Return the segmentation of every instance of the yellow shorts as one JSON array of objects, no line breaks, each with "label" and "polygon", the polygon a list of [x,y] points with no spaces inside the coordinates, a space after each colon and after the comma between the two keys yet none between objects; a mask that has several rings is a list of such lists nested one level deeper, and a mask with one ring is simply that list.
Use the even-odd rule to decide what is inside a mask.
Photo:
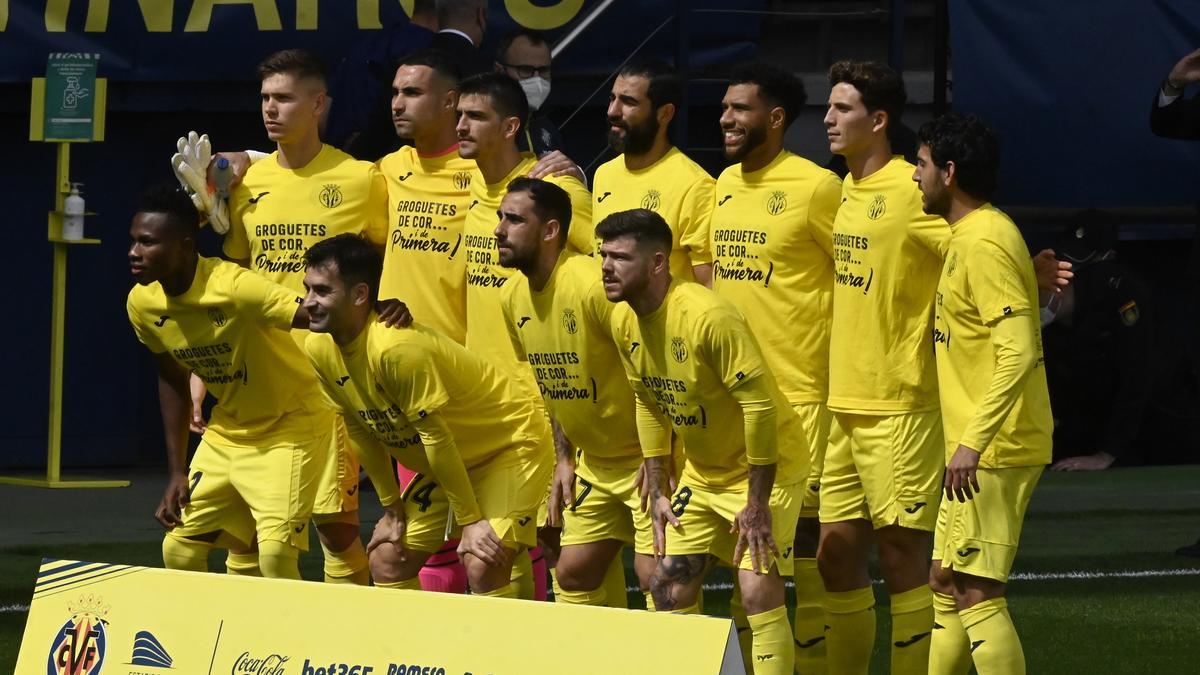
[{"label": "yellow shorts", "polygon": [[823,403],[793,404],[794,410],[801,420],[802,442],[810,451],[810,469],[804,486],[800,518],[817,518],[820,501],[820,480],[828,443],[831,420],[831,414]]},{"label": "yellow shorts", "polygon": [[[730,532],[736,514],[746,506],[746,490],[719,492],[680,484],[673,495],[672,508],[680,524],[677,528],[666,524],[666,551],[668,555],[711,554],[726,564],[740,569],[753,570],[753,564],[748,552],[737,564],[732,560],[737,536]],[[796,525],[800,513],[804,481],[800,480],[784,485],[774,485],[770,500],[772,532],[779,555],[774,559],[780,575],[790,577],[793,573],[793,550]]]},{"label": "yellow shorts", "polygon": [[[537,515],[539,506],[544,502],[548,466],[537,462],[521,462],[506,466],[490,466],[467,472],[479,508],[505,546],[519,551],[537,546]],[[447,539],[459,538],[462,528],[454,521],[444,490],[428,476],[417,473],[401,495],[406,518],[405,546],[416,551],[436,553]]]},{"label": "yellow shorts", "polygon": [[315,516],[357,512],[359,504],[358,490],[359,476],[359,463],[351,448],[344,418],[339,414],[334,416],[333,428],[330,437],[330,445],[318,482],[317,492],[313,510]]},{"label": "yellow shorts", "polygon": [[976,472],[980,490],[966,503],[944,499],[939,507],[932,558],[940,561],[943,568],[967,574],[1006,582],[1016,553],[1024,518],[1032,493],[1043,471],[1043,466],[994,469],[980,469]]},{"label": "yellow shorts", "polygon": [[895,524],[911,529],[934,531],[944,468],[944,449],[940,411],[924,411],[886,416],[872,416],[833,412],[829,440],[821,480],[819,518],[824,523],[861,519],[869,520],[876,529]]},{"label": "yellow shorts", "polygon": [[575,502],[564,510],[561,546],[582,544],[611,539],[633,544],[637,553],[653,554],[653,539],[650,516],[641,510],[641,502],[635,482],[638,468],[627,469],[600,467],[588,463],[586,454],[576,461]]},{"label": "yellow shorts", "polygon": [[307,551],[309,536],[307,525],[311,517],[319,474],[329,447],[329,439],[326,435],[305,441],[265,442],[257,448],[231,447],[202,438],[189,467],[190,501],[182,513],[183,525],[176,527],[174,533],[184,538],[223,530],[247,545],[254,540],[283,542]]}]

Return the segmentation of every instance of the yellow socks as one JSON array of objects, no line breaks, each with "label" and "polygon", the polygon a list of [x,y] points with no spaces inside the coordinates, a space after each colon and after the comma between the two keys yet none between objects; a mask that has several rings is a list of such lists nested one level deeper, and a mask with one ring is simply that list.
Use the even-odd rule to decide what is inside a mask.
[{"label": "yellow socks", "polygon": [[400,590],[407,590],[420,591],[421,589],[419,576],[415,576],[410,579],[393,582],[376,582],[375,587],[382,588]]},{"label": "yellow socks", "polygon": [[164,538],[162,544],[162,552],[164,565],[167,569],[206,572],[208,555],[212,545],[208,543],[180,537],[173,536],[168,533]]},{"label": "yellow socks", "polygon": [[929,675],[966,675],[971,665],[970,642],[961,620],[954,597],[934,592],[933,600],[934,610],[934,623],[930,646],[929,663]]},{"label": "yellow socks", "polygon": [[368,567],[368,557],[361,541],[356,538],[350,546],[344,550],[339,552],[331,551],[322,544],[324,556],[324,578],[326,583],[352,584],[365,586],[370,584],[370,575]]},{"label": "yellow socks", "polygon": [[788,620],[787,606],[781,606],[772,610],[747,617],[753,637],[752,642],[752,666],[754,675],[791,675],[794,671],[794,654],[792,646],[792,632]]},{"label": "yellow socks", "polygon": [[628,609],[628,598],[626,590],[625,569],[622,557],[619,551],[607,570],[601,587],[605,595],[604,605],[610,607]]},{"label": "yellow socks", "polygon": [[1024,675],[1026,671],[1022,647],[1008,611],[1006,598],[995,598],[960,611],[961,621],[969,637],[971,658],[979,675]]},{"label": "yellow socks", "polygon": [[227,553],[226,564],[227,574],[238,576],[242,576],[261,577],[257,552],[245,553],[234,553],[231,551]]},{"label": "yellow socks", "polygon": [[656,611],[656,609],[652,594],[652,593],[646,590],[643,594],[645,598],[646,606],[646,610],[652,612]]},{"label": "yellow socks", "polygon": [[794,560],[794,578],[796,594],[796,606],[793,621],[795,672],[800,675],[819,674],[824,675],[826,668],[825,662],[826,650],[825,639],[826,615],[821,603],[824,592],[824,585],[818,570],[816,561],[813,557]]},{"label": "yellow socks", "polygon": [[282,578],[300,580],[301,576],[298,567],[299,549],[290,544],[277,541],[259,541],[259,566],[263,576],[270,578]]},{"label": "yellow socks", "polygon": [[556,603],[598,606],[605,606],[607,596],[605,587],[602,585],[598,588],[591,591],[579,591],[562,589],[558,582],[556,571],[551,569],[551,579]]},{"label": "yellow socks", "polygon": [[513,597],[525,600],[533,600],[535,596],[535,583],[533,575],[531,559],[527,551],[521,549],[515,556],[510,577],[510,584],[513,588]]},{"label": "yellow socks", "polygon": [[925,675],[928,671],[930,636],[933,629],[933,620],[932,591],[928,585],[923,585],[891,596],[892,631],[891,636],[891,673],[895,675]]},{"label": "yellow socks", "polygon": [[826,612],[828,625],[826,655],[829,672],[844,675],[867,674],[875,640],[876,626],[874,606],[875,600],[872,588],[869,586],[845,592],[825,592],[822,603]]},{"label": "yellow socks", "polygon": [[676,614],[686,614],[690,615],[699,614],[699,607],[696,603],[687,607],[677,609],[670,612]]},{"label": "yellow socks", "polygon": [[[473,595],[487,597],[514,599],[518,599],[517,590],[517,586],[515,582],[510,582],[509,584],[505,584],[494,590],[485,592],[472,592]],[[525,559],[528,563],[529,559],[526,554]],[[532,593],[529,598],[532,599]]]}]

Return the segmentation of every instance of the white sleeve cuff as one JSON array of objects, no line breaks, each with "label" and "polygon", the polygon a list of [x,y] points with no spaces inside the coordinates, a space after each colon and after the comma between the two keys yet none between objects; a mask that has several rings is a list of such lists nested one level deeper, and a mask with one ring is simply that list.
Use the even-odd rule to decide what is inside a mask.
[{"label": "white sleeve cuff", "polygon": [[1168,106],[1180,97],[1180,95],[1166,95],[1160,88],[1157,104],[1160,108]]},{"label": "white sleeve cuff", "polygon": [[[253,164],[269,156],[271,154],[269,153],[253,150],[245,150],[251,164]],[[1160,105],[1166,105],[1162,104],[1160,101]]]}]

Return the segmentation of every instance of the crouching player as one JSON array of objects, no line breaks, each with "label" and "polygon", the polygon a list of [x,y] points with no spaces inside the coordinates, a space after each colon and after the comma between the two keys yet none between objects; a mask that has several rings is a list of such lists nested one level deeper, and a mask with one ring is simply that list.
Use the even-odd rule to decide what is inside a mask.
[{"label": "crouching player", "polygon": [[935,624],[931,643],[929,673],[965,675],[972,663],[981,675],[1025,673],[1024,655],[1004,598],[1007,579],[1015,555],[1026,508],[1039,477],[1051,457],[1052,420],[1042,353],[1038,309],[1038,285],[1024,240],[1012,221],[988,202],[996,184],[999,142],[979,118],[951,114],[928,123],[921,128],[915,179],[922,190],[924,211],[944,217],[953,230],[937,290],[933,336],[946,447],[945,497],[939,510],[932,558],[931,585],[935,594]]},{"label": "crouching player", "polygon": [[[792,549],[809,462],[808,449],[802,444],[801,421],[779,389],[744,318],[731,304],[697,283],[673,280],[669,268],[672,235],[661,215],[640,209],[612,214],[597,226],[606,296],[616,304],[611,323],[625,369],[637,396],[637,424],[650,482],[652,523],[655,553],[663,556],[650,583],[656,610],[683,613],[695,612],[699,588],[714,556],[735,567],[752,635],[753,669],[759,675],[793,673],[793,639],[785,604],[783,575],[793,575]],[[667,490],[667,429],[675,431],[683,440],[684,469],[673,497]]]},{"label": "crouching player", "polygon": [[[553,450],[542,413],[530,402],[517,397],[510,381],[492,366],[451,339],[419,325],[398,332],[375,322],[374,307],[382,264],[381,256],[367,243],[354,235],[342,235],[315,244],[307,251],[304,307],[312,318],[306,350],[325,395],[346,418],[350,434],[360,452],[360,462],[376,486],[385,511],[367,547],[372,575],[378,586],[420,590],[419,573],[426,560],[461,529],[460,551],[473,593],[499,597],[517,597],[509,578],[515,557],[536,544],[536,516],[553,468]],[[389,455],[418,473],[401,493],[396,484]]]},{"label": "crouching player", "polygon": [[[307,549],[309,521],[333,423],[332,412],[321,403],[319,387],[288,330],[307,326],[308,317],[295,294],[234,263],[198,256],[195,243],[200,217],[184,192],[170,187],[148,192],[133,219],[128,259],[136,282],[127,299],[128,317],[139,340],[154,354],[170,479],[156,517],[168,530],[163,542],[164,564],[171,569],[205,571],[210,548],[229,548],[229,572],[299,579],[298,554]],[[198,374],[218,401],[189,468],[185,471],[190,404],[189,371]]]}]

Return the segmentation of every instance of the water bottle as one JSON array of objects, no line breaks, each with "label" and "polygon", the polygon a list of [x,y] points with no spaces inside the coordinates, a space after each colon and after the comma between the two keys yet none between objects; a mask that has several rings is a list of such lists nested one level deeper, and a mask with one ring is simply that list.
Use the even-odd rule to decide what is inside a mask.
[{"label": "water bottle", "polygon": [[83,239],[84,227],[85,202],[80,192],[81,183],[71,183],[71,190],[64,202],[64,215],[62,233],[62,239],[75,241]]},{"label": "water bottle", "polygon": [[216,160],[213,180],[216,196],[220,199],[227,199],[229,195],[229,187],[234,175],[228,159],[224,157],[220,157]]}]

